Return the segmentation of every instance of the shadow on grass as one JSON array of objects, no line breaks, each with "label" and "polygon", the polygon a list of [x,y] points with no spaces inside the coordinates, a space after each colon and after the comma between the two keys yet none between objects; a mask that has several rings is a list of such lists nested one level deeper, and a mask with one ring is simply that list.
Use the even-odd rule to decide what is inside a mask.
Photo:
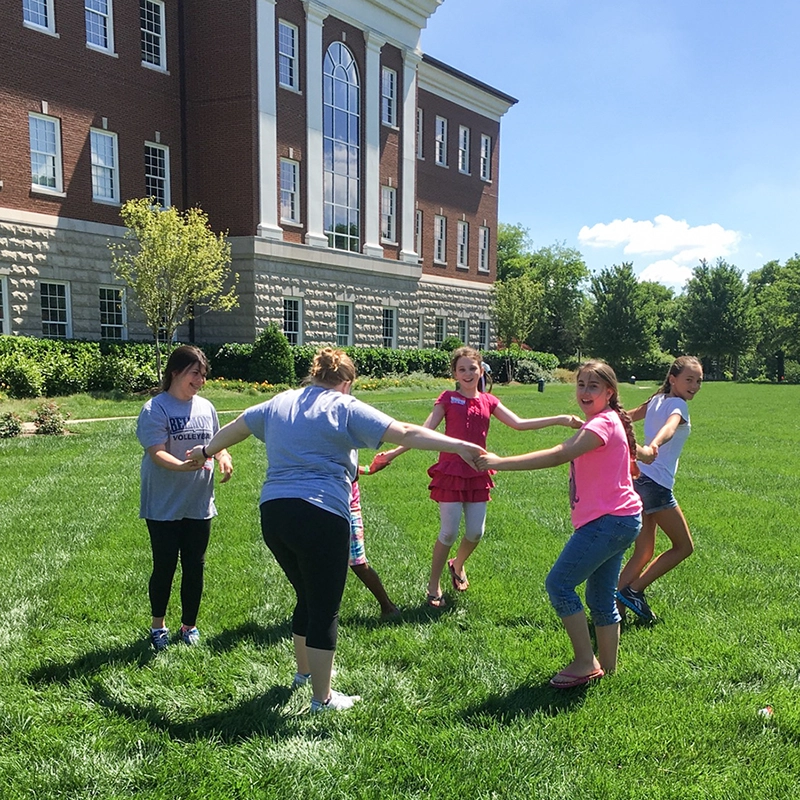
[{"label": "shadow on grass", "polygon": [[281,711],[291,696],[292,690],[285,686],[274,687],[263,694],[232,707],[193,719],[180,722],[169,719],[161,710],[150,704],[134,704],[122,701],[110,695],[104,687],[94,684],[91,690],[91,697],[98,705],[126,719],[143,722],[154,729],[164,732],[173,739],[187,741],[203,738],[218,740],[228,743],[236,743],[258,736],[288,735],[297,732],[299,720],[284,716]]},{"label": "shadow on grass", "polygon": [[509,723],[520,717],[528,717],[539,714],[554,716],[572,711],[581,706],[587,693],[591,689],[590,685],[585,685],[566,690],[550,687],[549,680],[537,685],[523,685],[508,693],[491,695],[483,702],[465,710],[462,715],[469,722],[482,728],[482,721],[487,717],[504,724]]},{"label": "shadow on grass", "polygon": [[401,616],[382,619],[378,611],[373,615],[368,616],[363,614],[343,615],[340,618],[343,625],[373,629],[389,626],[389,627],[406,624],[425,624],[432,623],[455,610],[458,606],[448,598],[446,607],[440,609],[434,608],[423,602],[416,606],[410,607],[401,607]]},{"label": "shadow on grass", "polygon": [[[66,684],[74,680],[89,677],[116,663],[135,664],[142,668],[158,656],[145,638],[127,645],[88,652],[70,661],[61,663],[53,662],[46,663],[31,671],[26,678],[33,684],[61,683]],[[247,622],[233,629],[227,630],[203,640],[200,646],[217,652],[227,652],[243,641],[249,641],[260,647],[269,647],[291,636],[291,628],[288,620],[277,625],[265,627],[253,622]],[[186,647],[175,642],[171,647]]]}]

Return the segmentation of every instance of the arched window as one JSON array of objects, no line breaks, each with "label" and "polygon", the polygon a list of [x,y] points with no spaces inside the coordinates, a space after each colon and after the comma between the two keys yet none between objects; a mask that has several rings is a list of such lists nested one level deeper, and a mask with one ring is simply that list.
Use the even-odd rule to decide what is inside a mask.
[{"label": "arched window", "polygon": [[360,97],[358,69],[351,51],[341,42],[333,42],[326,52],[323,71],[323,103],[324,107],[323,126],[324,168],[324,227],[329,246],[339,250],[360,251]]}]

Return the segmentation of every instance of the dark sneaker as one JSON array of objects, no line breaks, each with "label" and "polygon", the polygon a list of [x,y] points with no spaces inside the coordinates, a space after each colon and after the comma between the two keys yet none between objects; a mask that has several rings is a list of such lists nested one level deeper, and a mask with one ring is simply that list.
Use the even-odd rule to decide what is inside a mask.
[{"label": "dark sneaker", "polygon": [[151,628],[150,633],[150,637],[151,643],[156,651],[159,652],[165,650],[169,643],[169,631],[166,627],[155,629]]},{"label": "dark sneaker", "polygon": [[652,622],[656,621],[656,617],[650,608],[646,600],[643,592],[633,590],[629,586],[615,592],[615,597],[618,600],[642,619]]}]

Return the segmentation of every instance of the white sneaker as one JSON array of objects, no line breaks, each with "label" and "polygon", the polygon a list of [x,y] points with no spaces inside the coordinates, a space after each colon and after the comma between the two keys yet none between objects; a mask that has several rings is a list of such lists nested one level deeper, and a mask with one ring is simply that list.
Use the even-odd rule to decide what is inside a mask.
[{"label": "white sneaker", "polygon": [[346,710],[352,708],[356,702],[360,701],[361,697],[357,695],[348,696],[332,690],[329,700],[324,703],[312,698],[310,712],[314,713],[337,710]]}]

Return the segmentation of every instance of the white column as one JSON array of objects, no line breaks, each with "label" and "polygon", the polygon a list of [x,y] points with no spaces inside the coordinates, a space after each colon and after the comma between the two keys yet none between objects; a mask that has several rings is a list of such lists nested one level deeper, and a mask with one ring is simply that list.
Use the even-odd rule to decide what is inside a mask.
[{"label": "white column", "polygon": [[401,171],[401,246],[400,259],[407,262],[418,263],[419,257],[415,250],[416,206],[416,133],[417,105],[417,67],[421,60],[421,55],[417,52],[404,49],[403,98],[403,109],[401,139],[402,166]]},{"label": "white column", "polygon": [[306,204],[307,214],[305,244],[318,247],[328,247],[328,242],[324,232],[323,201],[323,98],[322,94],[323,50],[323,21],[328,16],[328,12],[311,0],[305,0],[304,5],[306,12],[306,82],[307,152],[304,162],[307,184]]},{"label": "white column", "polygon": [[380,116],[381,112],[380,95],[380,51],[386,40],[371,31],[365,31],[366,53],[365,99],[362,117],[365,135],[364,144],[365,148],[364,205],[361,216],[364,221],[364,237],[363,253],[375,257],[384,257],[383,249],[380,243]]},{"label": "white column", "polygon": [[257,229],[258,236],[273,239],[283,239],[283,231],[278,222],[277,127],[276,71],[275,60],[275,0],[257,0],[257,58],[258,116],[259,223]]}]

